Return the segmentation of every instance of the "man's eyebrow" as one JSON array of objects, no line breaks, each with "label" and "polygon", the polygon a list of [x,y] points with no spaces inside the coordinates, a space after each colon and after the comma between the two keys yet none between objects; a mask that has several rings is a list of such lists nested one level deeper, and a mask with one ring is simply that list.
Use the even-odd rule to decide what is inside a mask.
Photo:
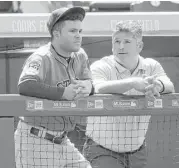
[{"label": "man's eyebrow", "polygon": [[125,38],[124,40],[128,40],[131,41],[133,39],[129,38]]},{"label": "man's eyebrow", "polygon": [[121,40],[121,39],[117,37],[118,38],[114,37],[113,39],[116,40]]},{"label": "man's eyebrow", "polygon": [[69,29],[72,30],[77,30],[78,32],[78,30],[82,31],[82,29],[72,28]]},{"label": "man's eyebrow", "polygon": [[[124,40],[128,40],[131,41],[133,39],[129,38],[124,38]],[[117,40],[121,40],[121,39],[117,37],[116,39],[115,37],[112,39]]]}]

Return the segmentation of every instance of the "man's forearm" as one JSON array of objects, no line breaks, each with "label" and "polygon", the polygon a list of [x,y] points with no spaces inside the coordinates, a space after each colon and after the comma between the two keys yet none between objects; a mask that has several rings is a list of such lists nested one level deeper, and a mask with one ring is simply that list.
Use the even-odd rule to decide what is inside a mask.
[{"label": "man's forearm", "polygon": [[34,97],[47,99],[54,100],[61,100],[62,98],[62,94],[63,96],[64,90],[66,88],[61,87],[58,87],[52,86],[35,81],[31,80],[28,80],[23,82],[18,85],[19,93],[23,95],[28,96]]},{"label": "man's forearm", "polygon": [[134,88],[135,81],[134,78],[130,78],[126,79],[118,80],[109,81],[105,81],[99,84],[96,84],[95,87],[95,91],[96,93],[107,94],[114,94],[112,93],[122,94]]}]

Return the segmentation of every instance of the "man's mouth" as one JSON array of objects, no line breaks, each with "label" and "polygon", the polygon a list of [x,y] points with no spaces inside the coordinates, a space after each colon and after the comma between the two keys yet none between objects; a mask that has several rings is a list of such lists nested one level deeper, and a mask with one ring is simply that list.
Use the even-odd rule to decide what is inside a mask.
[{"label": "man's mouth", "polygon": [[128,54],[126,53],[117,53],[120,54]]}]

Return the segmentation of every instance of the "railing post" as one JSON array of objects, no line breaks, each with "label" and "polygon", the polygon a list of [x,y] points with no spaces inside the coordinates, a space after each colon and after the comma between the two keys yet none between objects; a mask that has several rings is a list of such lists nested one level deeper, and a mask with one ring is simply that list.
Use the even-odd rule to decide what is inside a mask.
[{"label": "railing post", "polygon": [[1,153],[0,158],[0,167],[5,168],[15,168],[15,158],[14,135],[14,118],[8,118],[2,117],[4,118],[0,118],[0,149]]}]

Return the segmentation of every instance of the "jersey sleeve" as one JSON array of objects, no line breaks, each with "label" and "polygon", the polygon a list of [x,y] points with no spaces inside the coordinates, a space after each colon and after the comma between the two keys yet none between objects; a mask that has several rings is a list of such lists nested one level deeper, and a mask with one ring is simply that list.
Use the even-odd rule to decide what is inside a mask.
[{"label": "jersey sleeve", "polygon": [[38,55],[33,55],[31,56],[26,60],[22,69],[22,72],[19,79],[19,83],[18,84],[22,83],[23,82],[28,80],[32,80],[40,82],[43,81],[46,73],[45,68],[46,70],[45,65],[45,63],[43,59],[42,60],[42,56]]}]

